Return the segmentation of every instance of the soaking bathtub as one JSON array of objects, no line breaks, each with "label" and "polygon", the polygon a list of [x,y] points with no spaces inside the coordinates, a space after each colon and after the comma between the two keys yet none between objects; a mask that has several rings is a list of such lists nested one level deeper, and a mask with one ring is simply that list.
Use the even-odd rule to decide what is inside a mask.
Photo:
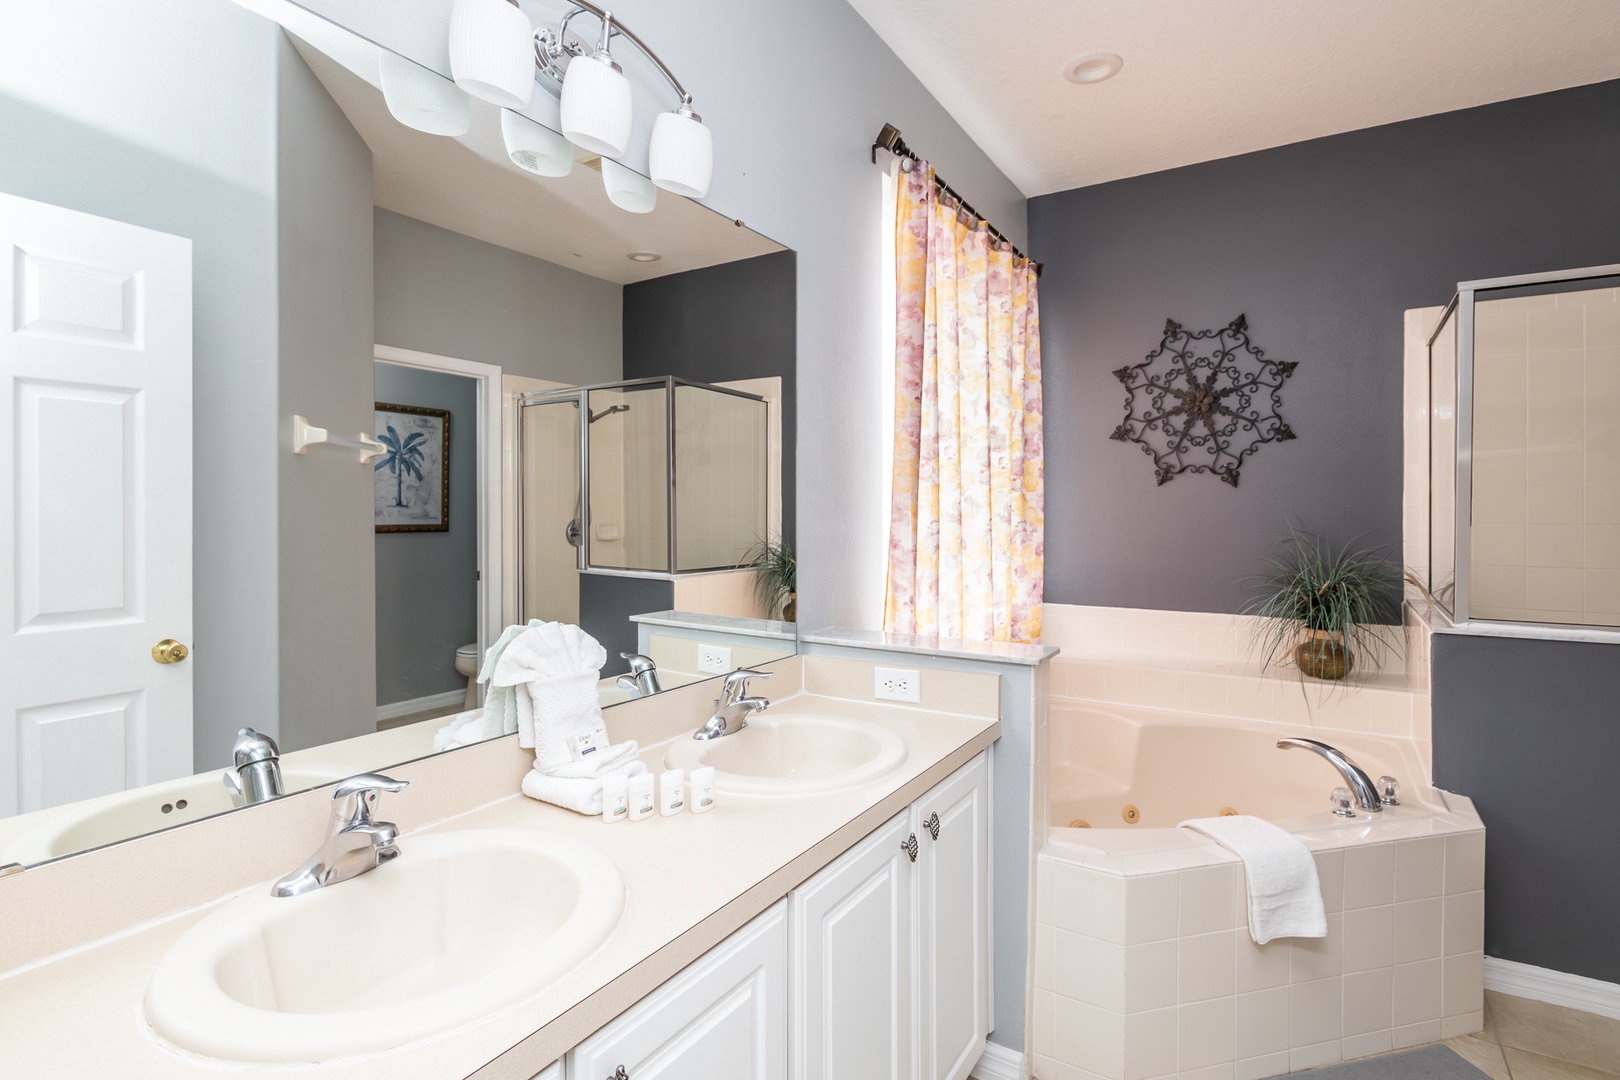
[{"label": "soaking bathtub", "polygon": [[[1432,788],[1411,739],[1053,698],[1048,709],[1050,832],[1037,860],[1031,1037],[1037,1075],[1065,1075],[1065,1068],[1113,1080],[1154,1077],[1258,1079],[1478,1031],[1483,1021],[1484,828],[1469,800]],[[1328,937],[1254,943],[1248,932],[1245,880],[1236,856],[1177,822],[1227,813],[1265,817],[1300,838],[1315,858],[1328,918]],[[1391,774],[1400,781],[1400,804],[1377,814],[1334,817],[1328,795],[1344,781],[1327,761],[1307,749],[1277,749],[1278,738],[1314,738],[1341,749],[1374,779]]]}]

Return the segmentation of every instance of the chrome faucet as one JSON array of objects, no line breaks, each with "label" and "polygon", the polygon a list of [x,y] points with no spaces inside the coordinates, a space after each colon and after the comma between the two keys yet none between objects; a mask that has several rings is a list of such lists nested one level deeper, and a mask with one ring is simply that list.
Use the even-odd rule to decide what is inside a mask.
[{"label": "chrome faucet", "polygon": [[[1377,787],[1367,773],[1357,765],[1341,751],[1327,744],[1315,740],[1302,738],[1291,738],[1278,741],[1277,747],[1281,749],[1301,748],[1313,751],[1323,757],[1339,771],[1354,797],[1356,806],[1365,811],[1373,813],[1381,812],[1384,804]],[[1352,816],[1341,812],[1339,816]]]},{"label": "chrome faucet", "polygon": [[757,678],[768,678],[771,673],[747,669],[737,669],[724,677],[721,698],[716,701],[716,711],[703,726],[694,732],[693,739],[710,740],[733,734],[746,727],[748,714],[764,711],[770,704],[768,699],[747,695],[749,680]]},{"label": "chrome faucet", "polygon": [[631,674],[618,677],[617,686],[640,696],[649,696],[662,692],[655,663],[650,657],[638,653],[620,652],[621,658],[629,662]]},{"label": "chrome faucet", "polygon": [[295,896],[366,873],[399,856],[397,827],[392,823],[372,820],[372,812],[382,791],[399,792],[409,784],[378,774],[367,773],[348,778],[338,783],[333,793],[333,809],[325,842],[303,865],[274,883],[272,894],[278,897]]},{"label": "chrome faucet", "polygon": [[274,740],[257,732],[250,727],[241,728],[233,745],[233,767],[223,772],[222,779],[236,806],[240,806],[269,801],[285,794],[279,766],[279,750]]}]

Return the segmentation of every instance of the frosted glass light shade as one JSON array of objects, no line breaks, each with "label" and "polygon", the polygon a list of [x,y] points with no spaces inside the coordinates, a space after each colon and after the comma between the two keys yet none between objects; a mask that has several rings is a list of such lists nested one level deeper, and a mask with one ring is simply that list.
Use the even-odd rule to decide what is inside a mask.
[{"label": "frosted glass light shade", "polygon": [[630,82],[613,67],[593,57],[583,56],[570,61],[562,88],[560,110],[562,132],[574,145],[607,158],[619,157],[629,145],[632,122],[632,103]]},{"label": "frosted glass light shade", "polygon": [[603,157],[601,163],[604,183],[609,199],[618,207],[628,212],[642,214],[652,212],[656,203],[656,188],[648,178],[610,158]]},{"label": "frosted glass light shade", "polygon": [[470,100],[467,94],[447,79],[390,51],[384,50],[380,58],[381,89],[391,115],[405,126],[434,135],[457,136],[467,133],[470,125]]},{"label": "frosted glass light shade", "polygon": [[656,118],[649,149],[649,169],[652,182],[663,189],[691,198],[702,198],[709,190],[713,168],[713,135],[696,117],[676,112],[664,112]]},{"label": "frosted glass light shade", "polygon": [[568,174],[573,164],[573,146],[559,134],[515,112],[502,110],[501,119],[502,133],[506,149],[513,163],[530,172],[547,177],[561,177]]},{"label": "frosted glass light shade", "polygon": [[508,109],[520,109],[528,106],[535,84],[535,62],[532,25],[520,9],[504,0],[455,0],[450,19],[449,46],[451,68],[455,83],[469,94]]}]

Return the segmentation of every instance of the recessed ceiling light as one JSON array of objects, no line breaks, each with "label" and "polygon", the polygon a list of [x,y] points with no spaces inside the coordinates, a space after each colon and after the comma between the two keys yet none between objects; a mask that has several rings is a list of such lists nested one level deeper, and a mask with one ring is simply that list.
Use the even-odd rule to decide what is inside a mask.
[{"label": "recessed ceiling light", "polygon": [[1119,54],[1100,52],[1085,55],[1067,65],[1064,71],[1064,77],[1069,81],[1079,84],[1094,83],[1104,81],[1119,73],[1123,65],[1123,61]]},{"label": "recessed ceiling light", "polygon": [[655,262],[661,259],[661,255],[657,253],[642,251],[628,253],[628,258],[633,261],[644,263],[648,263]]}]

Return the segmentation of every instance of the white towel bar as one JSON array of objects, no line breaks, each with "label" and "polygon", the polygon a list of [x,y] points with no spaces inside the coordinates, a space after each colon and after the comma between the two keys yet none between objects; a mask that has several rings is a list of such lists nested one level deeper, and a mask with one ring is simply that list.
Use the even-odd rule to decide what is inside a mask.
[{"label": "white towel bar", "polygon": [[295,414],[293,418],[293,450],[295,454],[304,455],[310,445],[325,443],[358,450],[360,463],[369,463],[372,459],[387,453],[387,447],[369,435],[361,434],[355,439],[331,435],[327,429],[313,426],[303,416]]}]

